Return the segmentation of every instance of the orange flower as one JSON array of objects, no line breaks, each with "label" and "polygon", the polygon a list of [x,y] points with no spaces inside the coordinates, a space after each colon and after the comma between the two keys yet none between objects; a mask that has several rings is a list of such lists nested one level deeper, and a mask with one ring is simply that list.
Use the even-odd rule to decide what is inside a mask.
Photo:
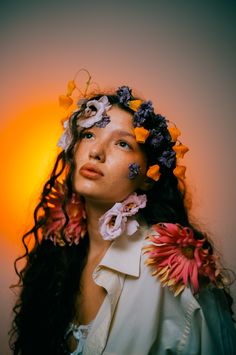
[{"label": "orange flower", "polygon": [[159,172],[160,168],[158,164],[157,164],[155,165],[154,165],[150,167],[149,168],[146,174],[148,177],[156,181],[158,181],[160,177],[161,173]]},{"label": "orange flower", "polygon": [[128,104],[129,108],[136,112],[141,104],[143,102],[140,100],[130,100]]},{"label": "orange flower", "polygon": [[146,140],[150,133],[149,131],[142,127],[135,127],[134,130],[135,135],[136,139],[137,142],[140,143],[145,143]]},{"label": "orange flower", "polygon": [[171,136],[172,142],[176,142],[176,141],[178,137],[178,135],[179,137],[181,133],[180,130],[176,127],[169,127],[168,130]]},{"label": "orange flower", "polygon": [[76,87],[76,85],[74,81],[75,80],[72,80],[68,82],[67,87],[67,96],[71,96],[73,92]]},{"label": "orange flower", "polygon": [[176,153],[176,158],[183,158],[186,152],[187,153],[189,150],[189,148],[181,143],[179,144],[174,146],[173,149]]},{"label": "orange flower", "polygon": [[60,95],[59,98],[59,105],[65,109],[67,110],[73,103],[73,99],[70,97],[66,95]]},{"label": "orange flower", "polygon": [[173,171],[174,175],[178,178],[183,180],[184,178],[185,180],[185,176],[186,168],[187,167],[183,166],[178,165]]}]

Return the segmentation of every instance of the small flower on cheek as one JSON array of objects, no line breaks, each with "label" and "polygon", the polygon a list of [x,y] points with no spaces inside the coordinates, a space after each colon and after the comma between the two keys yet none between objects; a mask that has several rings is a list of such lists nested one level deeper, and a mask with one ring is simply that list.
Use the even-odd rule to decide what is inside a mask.
[{"label": "small flower on cheek", "polygon": [[127,167],[129,167],[129,171],[128,178],[131,179],[131,180],[136,178],[140,173],[140,165],[137,163],[132,163]]}]

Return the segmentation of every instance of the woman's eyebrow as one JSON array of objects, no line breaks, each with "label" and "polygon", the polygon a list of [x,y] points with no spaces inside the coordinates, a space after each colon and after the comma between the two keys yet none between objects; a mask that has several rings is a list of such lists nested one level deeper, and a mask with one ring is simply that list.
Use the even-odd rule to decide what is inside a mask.
[{"label": "woman's eyebrow", "polygon": [[134,139],[135,139],[135,135],[129,132],[121,130],[116,130],[115,133],[116,134],[120,136],[128,136]]}]

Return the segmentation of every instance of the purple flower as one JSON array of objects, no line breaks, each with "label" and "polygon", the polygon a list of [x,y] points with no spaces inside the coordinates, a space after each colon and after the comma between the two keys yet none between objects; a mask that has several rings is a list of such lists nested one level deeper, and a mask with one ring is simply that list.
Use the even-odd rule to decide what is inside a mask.
[{"label": "purple flower", "polygon": [[137,114],[137,115],[142,116],[145,118],[146,118],[153,114],[154,112],[153,105],[152,107],[152,102],[150,101],[146,101],[142,103],[138,109]]},{"label": "purple flower", "polygon": [[167,150],[166,152],[165,150],[160,158],[158,158],[158,162],[167,167],[167,168],[171,168],[173,165],[175,161],[176,157],[176,153],[172,150]]},{"label": "purple flower", "polygon": [[152,129],[150,132],[150,138],[149,136],[150,145],[154,147],[154,148],[158,148],[160,146],[164,139],[164,137],[161,132],[156,129]]},{"label": "purple flower", "polygon": [[139,175],[140,169],[140,165],[137,163],[132,163],[128,165],[129,169],[128,179],[129,177],[129,179],[133,179],[137,176]]},{"label": "purple flower", "polygon": [[167,125],[166,118],[163,116],[159,114],[156,114],[153,118],[153,123],[156,127],[157,125],[159,129],[167,129]]},{"label": "purple flower", "polygon": [[139,127],[143,126],[145,121],[146,121],[146,118],[143,116],[141,116],[137,113],[139,112],[136,112],[133,117],[133,123],[134,127]]},{"label": "purple flower", "polygon": [[163,131],[163,135],[167,143],[171,143],[171,139],[172,141],[171,136],[169,132],[168,129],[164,129]]},{"label": "purple flower", "polygon": [[134,115],[133,120],[134,127],[138,127],[143,126],[147,118],[148,118],[153,115],[154,111],[151,101],[146,101],[141,104],[137,111]]},{"label": "purple flower", "polygon": [[131,100],[132,92],[132,90],[127,86],[123,86],[119,87],[117,91],[117,95],[119,99],[119,102],[123,104],[127,104],[126,105],[129,103],[127,102]]},{"label": "purple flower", "polygon": [[104,115],[101,120],[95,123],[95,126],[101,128],[105,128],[108,123],[110,123],[110,119],[109,116],[106,116]]}]

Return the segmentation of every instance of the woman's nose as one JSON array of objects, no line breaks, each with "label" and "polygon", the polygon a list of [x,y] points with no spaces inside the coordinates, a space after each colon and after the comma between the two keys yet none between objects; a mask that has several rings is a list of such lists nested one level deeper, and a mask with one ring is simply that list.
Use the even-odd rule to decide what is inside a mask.
[{"label": "woman's nose", "polygon": [[104,146],[101,144],[94,144],[90,149],[89,153],[89,157],[90,159],[99,160],[100,162],[104,162],[105,160],[105,153]]}]

